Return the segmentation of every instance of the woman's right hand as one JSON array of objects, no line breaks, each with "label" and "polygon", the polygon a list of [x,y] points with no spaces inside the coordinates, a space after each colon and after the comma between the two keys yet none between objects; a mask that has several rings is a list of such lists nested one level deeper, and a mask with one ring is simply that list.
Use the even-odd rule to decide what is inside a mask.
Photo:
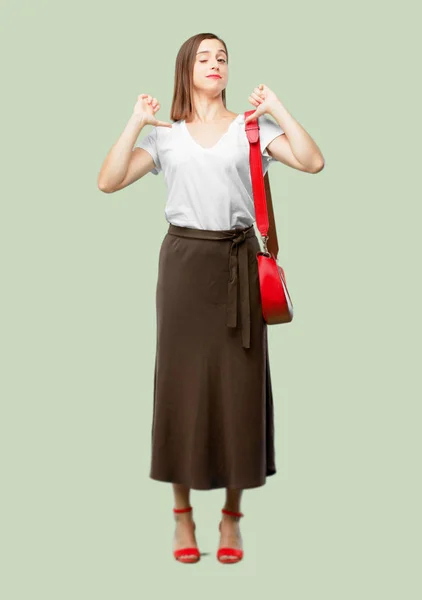
[{"label": "woman's right hand", "polygon": [[150,124],[154,126],[172,127],[172,124],[167,122],[161,121],[156,119],[154,115],[160,109],[160,105],[156,98],[151,96],[147,94],[140,94],[136,103],[134,107],[133,114],[138,116],[142,120],[144,124]]}]

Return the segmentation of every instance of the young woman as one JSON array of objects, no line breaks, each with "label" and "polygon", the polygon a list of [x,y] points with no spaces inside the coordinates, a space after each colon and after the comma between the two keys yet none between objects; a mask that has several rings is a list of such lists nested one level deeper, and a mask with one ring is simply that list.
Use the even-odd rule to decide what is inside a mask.
[{"label": "young woman", "polygon": [[[165,217],[170,225],[160,248],[156,294],[157,340],[154,379],[151,479],[172,483],[176,524],[173,546],[174,557],[183,562],[194,562],[200,559],[190,501],[190,490],[225,488],[226,496],[219,525],[220,537],[217,558],[222,562],[232,563],[242,559],[243,553],[239,524],[242,489],[264,486],[267,477],[276,473],[274,446],[273,402],[268,351],[267,327],[262,315],[256,253],[261,249],[253,225],[255,217],[244,114],[229,111],[226,106],[226,89],[228,82],[228,51],[224,41],[210,32],[193,36],[182,45],[177,55],[171,117],[173,123],[158,120],[155,115],[161,106],[158,100],[147,93],[139,95],[133,113],[123,132],[106,157],[98,179],[98,187],[107,194],[122,189],[149,173],[163,173],[167,186]],[[264,175],[271,162],[278,161],[306,173],[317,173],[323,168],[324,160],[316,144],[267,86],[261,84],[249,95],[249,102],[257,109],[247,120],[258,119]],[[153,125],[152,131],[133,147],[145,124]]]}]

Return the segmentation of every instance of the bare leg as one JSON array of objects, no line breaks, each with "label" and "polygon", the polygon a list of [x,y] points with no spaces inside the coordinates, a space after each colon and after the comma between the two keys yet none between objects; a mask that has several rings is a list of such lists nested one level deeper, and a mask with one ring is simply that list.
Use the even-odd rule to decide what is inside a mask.
[{"label": "bare leg", "polygon": [[226,488],[226,499],[225,503],[224,508],[228,510],[239,512],[241,511],[240,504],[243,490],[239,488]]},{"label": "bare leg", "polygon": [[[222,513],[221,520],[221,531],[219,548],[226,546],[242,549],[242,540],[239,525],[239,517],[236,517]],[[241,512],[240,504],[243,490],[239,488],[226,488],[226,499],[224,508],[231,511]],[[233,559],[233,556],[224,556],[221,558]]]},{"label": "bare leg", "polygon": [[[174,496],[174,508],[180,509],[181,508],[186,508],[190,506],[190,489],[184,485],[180,484],[172,484],[173,488]],[[188,513],[180,513],[183,514],[190,514]]]},{"label": "bare leg", "polygon": [[[173,541],[173,550],[175,550],[186,547],[197,547],[197,544],[195,536],[195,525],[192,512],[178,513],[173,513],[176,521],[176,528]],[[187,487],[181,484],[172,484],[174,495],[174,509],[186,508],[190,506],[190,488]]]}]

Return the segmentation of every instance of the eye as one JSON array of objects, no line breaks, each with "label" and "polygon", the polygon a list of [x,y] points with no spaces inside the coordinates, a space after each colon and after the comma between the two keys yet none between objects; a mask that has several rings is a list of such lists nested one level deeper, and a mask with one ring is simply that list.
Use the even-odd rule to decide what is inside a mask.
[{"label": "eye", "polygon": [[[207,62],[207,60],[201,60],[198,62],[203,63]],[[221,59],[223,58],[219,59],[219,61],[223,61],[224,63],[226,62],[225,59]]]}]

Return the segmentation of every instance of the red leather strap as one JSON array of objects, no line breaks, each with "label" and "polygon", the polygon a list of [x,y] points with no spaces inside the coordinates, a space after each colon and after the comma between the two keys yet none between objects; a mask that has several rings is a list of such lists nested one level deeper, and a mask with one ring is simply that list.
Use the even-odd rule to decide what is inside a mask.
[{"label": "red leather strap", "polygon": [[[262,236],[268,236],[269,223],[262,166],[262,159],[260,147],[259,126],[258,119],[255,119],[245,124],[246,134],[248,138],[250,146],[250,165],[253,195],[255,206],[255,214],[257,227]],[[245,118],[256,111],[253,109],[244,112]]]},{"label": "red leather strap", "polygon": [[243,551],[244,550],[235,548],[229,547],[221,547],[218,551],[218,557],[224,556],[225,555],[230,556],[234,556],[240,558],[244,557],[243,556]]},{"label": "red leather strap", "polygon": [[188,512],[192,510],[192,509],[191,505],[190,507],[184,508],[179,509],[173,508],[174,513],[181,513]]},{"label": "red leather strap", "polygon": [[200,556],[199,548],[195,547],[186,547],[178,550],[174,550],[173,555],[177,558],[179,557],[192,555],[196,556]]},{"label": "red leather strap", "polygon": [[242,517],[244,516],[242,512],[231,511],[223,508],[222,511],[222,513],[233,516],[238,517]]}]

